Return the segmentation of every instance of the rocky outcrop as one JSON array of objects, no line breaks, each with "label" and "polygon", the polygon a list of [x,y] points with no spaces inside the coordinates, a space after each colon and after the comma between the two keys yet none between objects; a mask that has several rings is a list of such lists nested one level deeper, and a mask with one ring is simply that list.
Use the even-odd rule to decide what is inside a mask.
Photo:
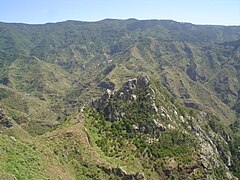
[{"label": "rocky outcrop", "polygon": [[142,74],[136,78],[130,79],[124,84],[123,85],[121,89],[115,92],[111,89],[107,89],[103,96],[98,100],[94,101],[93,102],[92,104],[94,108],[98,109],[102,109],[106,106],[108,102],[111,97],[117,98],[121,100],[128,100],[133,101],[137,100],[136,91],[137,89],[146,87],[147,86],[148,86],[150,81],[148,76],[146,74]]},{"label": "rocky outcrop", "polygon": [[[209,178],[215,179],[214,178],[214,174],[210,173],[212,169],[219,170],[225,173],[226,180],[227,179],[234,179],[234,177],[230,171],[229,172],[229,168],[231,165],[231,157],[232,159],[231,153],[228,147],[227,142],[220,134],[216,133],[210,129],[208,129],[208,131],[204,130],[200,125],[197,124],[191,127],[193,134],[198,140],[200,156],[200,160],[202,165],[208,172],[207,174]],[[209,121],[209,116],[208,118],[206,113],[205,116],[205,120],[208,119]]]},{"label": "rocky outcrop", "polygon": [[120,167],[112,168],[108,167],[110,168],[105,167],[101,167],[99,168],[103,169],[104,172],[110,175],[113,174],[119,177],[124,180],[144,180],[145,178],[143,173],[131,173],[127,172]]},{"label": "rocky outcrop", "polygon": [[107,104],[109,100],[112,96],[114,93],[114,92],[109,89],[108,88],[101,98],[97,100],[92,102],[92,106],[97,109],[103,109]]},{"label": "rocky outcrop", "polygon": [[13,120],[7,116],[2,108],[0,106],[0,126],[4,127],[9,128],[13,126]]},{"label": "rocky outcrop", "polygon": [[[228,167],[231,167],[232,161],[231,153],[228,147],[226,138],[221,134],[214,131],[209,125],[211,120],[210,116],[206,112],[201,112],[191,115],[186,111],[181,110],[173,104],[164,103],[161,98],[165,98],[153,83],[150,83],[148,76],[144,74],[136,78],[130,79],[117,91],[106,90],[105,94],[98,100],[93,102],[93,106],[98,110],[101,110],[106,119],[112,122],[120,120],[119,122],[126,122],[130,124],[127,131],[131,133],[136,133],[137,135],[146,137],[146,143],[150,146],[161,142],[161,136],[165,134],[172,135],[172,138],[191,136],[196,146],[194,147],[196,155],[189,166],[185,165],[176,158],[170,157],[163,159],[162,171],[165,175],[165,176],[170,178],[172,174],[182,173],[184,178],[188,176],[194,177],[213,179],[216,177],[214,173],[220,173],[224,178],[233,177]],[[128,175],[118,168],[104,170],[109,174],[118,174],[116,175],[123,178],[137,179],[136,174]],[[189,101],[184,104],[187,108],[199,109],[198,105]],[[180,135],[177,137],[174,136],[173,132]],[[201,171],[201,176],[198,175]]]},{"label": "rocky outcrop", "polygon": [[136,94],[135,94],[137,89],[146,87],[147,86],[148,86],[150,81],[148,76],[145,74],[143,74],[137,77],[138,78],[129,79],[123,86],[116,94],[116,97],[123,100],[136,100],[137,98]]},{"label": "rocky outcrop", "polygon": [[[150,82],[149,78],[146,74],[142,74],[136,78],[130,79],[125,83],[123,85],[118,91],[113,91],[109,89],[107,89],[103,96],[99,99],[93,102],[92,104],[95,109],[99,110],[103,110],[106,118],[111,121],[115,121],[125,116],[125,112],[121,110],[120,105],[121,107],[120,103],[137,101],[138,99],[138,91],[145,88],[149,88],[150,92],[154,93],[154,91],[150,86]],[[154,102],[153,101],[151,109],[151,112],[156,113],[158,110]]]}]

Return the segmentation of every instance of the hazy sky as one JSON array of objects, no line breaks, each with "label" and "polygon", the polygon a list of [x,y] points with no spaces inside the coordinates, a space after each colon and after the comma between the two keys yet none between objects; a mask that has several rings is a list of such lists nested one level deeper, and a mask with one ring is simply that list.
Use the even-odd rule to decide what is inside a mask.
[{"label": "hazy sky", "polygon": [[37,23],[56,22],[68,20],[95,21],[107,18],[128,19],[128,18],[147,19],[170,19],[182,22],[190,22],[196,24],[210,24],[233,25],[240,25],[240,0],[0,0],[0,21],[5,22],[18,22],[35,24]]}]

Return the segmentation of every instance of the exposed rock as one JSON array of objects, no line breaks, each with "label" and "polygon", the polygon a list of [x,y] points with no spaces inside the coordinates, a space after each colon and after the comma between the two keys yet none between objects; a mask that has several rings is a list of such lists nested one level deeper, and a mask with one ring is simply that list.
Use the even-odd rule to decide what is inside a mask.
[{"label": "exposed rock", "polygon": [[151,86],[150,84],[149,88],[152,93],[155,94],[155,91]]},{"label": "exposed rock", "polygon": [[137,79],[135,78],[131,79],[129,79],[123,86],[123,88],[128,88],[126,89],[132,90],[136,88],[137,83]]},{"label": "exposed rock", "polygon": [[107,89],[103,96],[102,95],[101,99],[97,100],[92,102],[93,107],[97,109],[99,109],[104,108],[107,104],[107,103],[110,98],[114,93],[109,89]]},{"label": "exposed rock", "polygon": [[161,113],[160,115],[164,120],[166,117],[167,116],[163,113]]},{"label": "exposed rock", "polygon": [[133,129],[135,130],[139,130],[139,129],[138,125],[133,125]]},{"label": "exposed rock", "polygon": [[116,94],[116,96],[123,100],[136,100],[137,98],[137,97],[134,93],[136,92],[137,88],[142,88],[148,86],[150,81],[149,80],[148,76],[146,74],[142,74],[137,78],[129,79],[123,86]]},{"label": "exposed rock", "polygon": [[153,138],[151,137],[147,137],[146,142],[146,143],[151,144],[155,142],[159,141],[159,139],[154,137]]},{"label": "exposed rock", "polygon": [[[107,89],[103,96],[98,100],[92,102],[93,107],[97,109],[101,109],[105,108],[107,104],[109,99],[113,96],[122,100],[136,101],[137,99],[137,95],[135,94],[138,88],[143,88],[149,85],[150,80],[146,74],[142,74],[136,78],[130,79],[125,83],[124,83],[122,87],[119,91],[115,92],[114,93],[111,89]],[[155,107],[152,108],[154,109],[152,110],[157,111],[157,108]],[[105,83],[104,85],[106,85]],[[154,90],[153,91],[154,93]]]},{"label": "exposed rock", "polygon": [[172,121],[172,120],[169,114],[166,114],[167,119],[171,121]]},{"label": "exposed rock", "polygon": [[179,118],[183,123],[187,121],[186,120],[183,116],[179,116]]},{"label": "exposed rock", "polygon": [[193,126],[192,129],[199,141],[200,147],[200,155],[202,166],[207,170],[216,169],[220,168],[220,167],[224,169],[224,171],[229,173],[229,177],[232,176],[227,167],[231,165],[231,155],[229,149],[227,149],[223,148],[222,144],[225,144],[225,140],[218,134],[210,130],[209,132],[204,132],[206,131],[202,130],[200,126]]},{"label": "exposed rock", "polygon": [[174,113],[177,117],[178,114],[176,110],[174,110]]},{"label": "exposed rock", "polygon": [[176,127],[170,124],[168,124],[167,127],[168,129],[172,130],[176,129]]},{"label": "exposed rock", "polygon": [[13,126],[13,120],[11,118],[7,117],[7,116],[2,108],[0,106],[0,125],[4,127],[9,128]]},{"label": "exposed rock", "polygon": [[125,116],[125,112],[121,112],[120,115],[121,119],[122,118]]},{"label": "exposed rock", "polygon": [[124,100],[124,93],[122,92],[120,92],[118,97],[120,98],[118,99]]},{"label": "exposed rock", "polygon": [[124,170],[120,167],[113,168],[107,167],[101,167],[99,168],[103,169],[104,172],[110,175],[113,174],[123,179],[124,180],[131,180],[129,179],[136,180],[144,180],[145,178],[143,173],[129,173]]},{"label": "exposed rock", "polygon": [[153,103],[151,109],[152,112],[157,113],[158,112],[158,108],[156,107],[155,103]]},{"label": "exposed rock", "polygon": [[15,137],[11,136],[10,137],[13,141],[17,141]]},{"label": "exposed rock", "polygon": [[153,121],[156,127],[161,131],[166,131],[167,127],[166,129],[166,126],[165,126],[158,121],[159,120],[154,119]]},{"label": "exposed rock", "polygon": [[67,131],[65,134],[66,137],[70,137],[74,136],[74,132],[72,131]]},{"label": "exposed rock", "polygon": [[166,157],[164,160],[163,166],[163,170],[166,176],[169,176],[172,172],[177,170],[178,168],[178,164],[176,160],[175,160],[173,156],[172,158]]},{"label": "exposed rock", "polygon": [[137,96],[135,94],[131,95],[130,101],[131,100],[136,101],[137,100]]},{"label": "exposed rock", "polygon": [[[152,144],[161,141],[161,135],[171,131],[177,131],[181,128],[181,132],[188,136],[192,136],[197,142],[196,150],[198,154],[197,163],[190,167],[181,167],[189,174],[195,177],[196,176],[204,170],[204,175],[210,179],[215,177],[212,170],[220,168],[224,170],[224,172],[230,172],[227,166],[231,166],[231,154],[229,149],[225,148],[227,142],[222,137],[211,130],[206,131],[202,125],[208,123],[209,118],[207,114],[203,112],[199,112],[198,116],[193,117],[188,114],[181,116],[176,106],[170,106],[157,104],[156,99],[158,98],[157,94],[153,88],[149,88],[150,84],[148,77],[144,74],[136,78],[130,79],[117,91],[115,93],[108,88],[100,100],[93,102],[94,108],[101,109],[105,117],[110,121],[118,121],[116,120],[127,118],[127,120],[131,120],[133,111],[135,113],[133,117],[134,124],[132,124],[132,129],[140,135],[145,134],[147,143]],[[168,158],[164,160],[163,171],[168,178],[171,173],[175,174],[183,169],[178,167],[178,163],[177,159],[172,158]],[[118,168],[106,170],[110,173],[116,174],[123,179],[128,177],[133,179],[137,176],[124,174],[124,171]],[[138,121],[137,112],[142,113],[142,109],[147,112],[146,117],[143,121]],[[198,106],[191,102],[187,102],[185,105],[192,108],[198,108]],[[184,128],[183,124],[182,124],[175,120],[178,118],[182,122],[188,125]],[[144,97],[140,96],[144,93]],[[127,108],[133,108],[133,110]],[[199,121],[203,120],[203,122]],[[230,178],[231,172],[229,176]]]},{"label": "exposed rock", "polygon": [[230,172],[226,172],[226,175],[228,179],[229,180],[233,179],[233,177]]}]

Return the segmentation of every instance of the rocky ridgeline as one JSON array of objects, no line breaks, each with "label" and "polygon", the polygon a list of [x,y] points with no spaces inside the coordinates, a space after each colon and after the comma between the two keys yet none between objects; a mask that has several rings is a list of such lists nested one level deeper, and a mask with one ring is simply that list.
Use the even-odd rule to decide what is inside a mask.
[{"label": "rocky ridgeline", "polygon": [[148,86],[150,81],[148,76],[145,74],[141,74],[143,75],[138,76],[138,78],[130,79],[126,82],[120,90],[116,93],[116,97],[122,100],[136,100],[137,98],[136,94],[136,90],[139,88],[143,88]]},{"label": "rocky ridgeline", "polygon": [[[143,73],[136,78],[130,79],[125,83],[123,85],[118,91],[114,91],[107,89],[104,95],[99,99],[93,102],[92,104],[95,109],[103,111],[106,118],[111,121],[115,121],[126,116],[125,110],[130,111],[130,109],[126,108],[127,104],[132,102],[141,103],[143,102],[147,104],[146,109],[141,108],[140,111],[144,111],[151,114],[151,122],[145,122],[141,124],[137,124],[132,127],[137,131],[144,130],[147,123],[151,123],[152,128],[156,130],[164,131],[167,129],[175,129],[178,125],[173,119],[170,114],[166,107],[162,106],[156,106],[156,90],[154,90],[153,86],[150,82],[150,78],[145,74]],[[158,118],[154,118],[154,115],[158,115],[168,123],[162,123]],[[145,95],[138,93],[142,90],[146,90],[147,92]],[[178,116],[179,119],[184,117],[179,116],[175,109],[175,116]],[[143,101],[142,97],[143,95],[145,99]]]},{"label": "rocky ridgeline", "polygon": [[[143,73],[136,78],[130,79],[125,83],[123,85],[119,90],[115,91],[113,91],[109,89],[107,89],[104,95],[99,99],[95,101],[93,101],[93,107],[98,110],[102,110],[104,112],[105,116],[108,120],[113,121],[119,120],[119,119],[124,117],[126,113],[124,111],[124,107],[126,104],[122,106],[120,103],[124,102],[125,103],[137,102],[138,103],[142,102],[142,96],[144,96],[145,100],[148,101],[148,105],[149,107],[148,111],[153,114],[159,112],[159,110],[156,106],[155,101],[155,90],[153,89],[149,79],[148,75],[147,75]],[[141,91],[142,90],[147,90],[148,92],[147,94],[143,95],[139,95],[139,91]],[[146,109],[141,109],[146,112]]]},{"label": "rocky ridgeline", "polygon": [[150,81],[148,76],[146,74],[142,74],[136,78],[130,79],[124,84],[123,84],[122,88],[117,91],[113,91],[109,89],[107,89],[104,95],[99,99],[93,102],[93,107],[99,110],[101,110],[105,108],[108,104],[109,100],[112,98],[116,98],[122,100],[126,100],[133,101],[137,99],[136,92],[138,88],[143,88],[148,86]]},{"label": "rocky ridgeline", "polygon": [[[226,138],[210,129],[206,131],[202,124],[208,125],[206,124],[211,120],[207,113],[201,111],[194,117],[187,114],[181,115],[179,110],[173,105],[168,107],[164,103],[156,106],[157,90],[153,88],[149,78],[145,73],[136,78],[130,79],[118,90],[114,91],[107,89],[105,94],[99,99],[93,102],[93,107],[98,110],[102,111],[107,119],[112,122],[122,118],[126,117],[126,112],[123,110],[132,111],[124,107],[131,102],[141,103],[141,96],[138,90],[145,89],[150,93],[145,94],[146,97],[144,101],[148,101],[150,109],[147,109],[151,114],[148,121],[141,123],[136,122],[133,126],[133,129],[137,132],[144,133],[149,135],[148,142],[150,144],[160,140],[159,138],[153,134],[146,133],[144,129],[149,125],[153,128],[155,132],[173,131],[178,129],[182,129],[184,133],[193,137],[198,143],[198,149],[196,146],[196,152],[199,158],[198,163],[199,161],[198,167],[202,167],[205,171],[204,174],[210,179],[214,179],[213,173],[215,169],[221,168],[225,172],[227,179],[234,179],[234,177],[229,170],[232,160],[231,154],[227,145],[228,141]],[[146,109],[142,109],[142,111],[146,111]],[[177,166],[174,170],[178,170]],[[194,170],[190,173],[194,174]]]}]

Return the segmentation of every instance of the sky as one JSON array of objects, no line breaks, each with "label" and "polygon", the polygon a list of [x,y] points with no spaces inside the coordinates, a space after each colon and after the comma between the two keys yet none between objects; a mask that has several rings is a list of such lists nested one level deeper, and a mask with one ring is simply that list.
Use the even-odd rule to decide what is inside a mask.
[{"label": "sky", "polygon": [[57,22],[69,20],[90,21],[96,21],[108,18],[119,19],[126,19],[130,18],[143,19],[169,19],[181,22],[189,22],[195,24],[231,25],[240,25],[240,0],[0,0],[0,21],[3,22],[30,23],[28,24],[41,24],[49,22]]}]

